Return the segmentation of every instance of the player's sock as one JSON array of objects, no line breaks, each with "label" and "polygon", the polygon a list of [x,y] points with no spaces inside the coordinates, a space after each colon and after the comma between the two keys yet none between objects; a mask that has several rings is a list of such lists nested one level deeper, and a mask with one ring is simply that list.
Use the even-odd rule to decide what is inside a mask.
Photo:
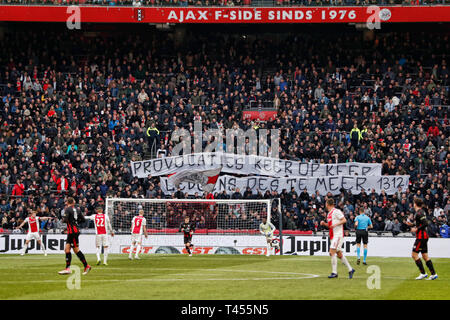
[{"label": "player's sock", "polygon": [[131,257],[133,253],[135,247],[134,244],[131,244],[130,250],[129,253],[129,257]]},{"label": "player's sock", "polygon": [[269,254],[270,256],[271,250],[271,245],[269,244],[267,244],[267,254]]},{"label": "player's sock", "polygon": [[76,254],[80,260],[83,264],[85,268],[87,267],[87,263],[84,255],[81,251],[78,251]]},{"label": "player's sock", "polygon": [[364,255],[363,262],[366,262],[367,255],[368,249],[366,248],[364,248]]},{"label": "player's sock", "polygon": [[70,252],[68,253],[66,253],[66,259],[65,257],[66,263],[66,268],[69,268],[71,264],[71,260],[72,256]]},{"label": "player's sock", "polygon": [[349,272],[353,270],[353,269],[349,263],[345,256],[342,255],[341,261],[342,261],[347,268],[348,268]]},{"label": "player's sock", "polygon": [[46,249],[44,243],[41,243],[42,250],[45,255],[46,253]]},{"label": "player's sock", "polygon": [[431,260],[427,260],[429,261],[426,261],[426,264],[432,275],[435,275],[435,272],[432,261]]},{"label": "player's sock", "polygon": [[25,244],[23,250],[22,254],[26,254],[27,248],[28,250],[29,243],[27,244]]},{"label": "player's sock", "polygon": [[141,245],[139,244],[138,243],[135,255],[137,257],[141,250]]},{"label": "player's sock", "polygon": [[97,261],[100,261],[101,259],[101,248],[99,247],[97,247],[96,250]]},{"label": "player's sock", "polygon": [[421,273],[421,274],[425,274],[425,270],[422,262],[420,258],[419,259],[415,261],[415,262]]},{"label": "player's sock", "polygon": [[188,254],[191,254],[191,251],[189,246],[186,246],[186,251],[187,249]]},{"label": "player's sock", "polygon": [[358,247],[356,249],[357,257],[358,261],[360,258],[360,247]]},{"label": "player's sock", "polygon": [[108,252],[109,248],[104,248],[104,261],[105,265],[107,262]]},{"label": "player's sock", "polygon": [[280,244],[281,243],[276,243],[276,247],[275,254],[279,253],[281,251]]},{"label": "player's sock", "polygon": [[332,269],[332,273],[337,274],[337,259],[336,255],[333,255],[331,258]]}]

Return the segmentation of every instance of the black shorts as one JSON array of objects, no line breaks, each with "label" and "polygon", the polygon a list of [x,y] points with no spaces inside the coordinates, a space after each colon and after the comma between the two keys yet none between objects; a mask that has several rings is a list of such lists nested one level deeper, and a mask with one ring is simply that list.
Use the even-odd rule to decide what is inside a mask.
[{"label": "black shorts", "polygon": [[189,243],[191,243],[192,237],[192,235],[185,235],[184,238],[184,244]]},{"label": "black shorts", "polygon": [[79,233],[70,233],[72,234],[68,234],[67,237],[66,243],[71,245],[72,249],[73,248],[79,247]]},{"label": "black shorts", "polygon": [[356,242],[357,244],[361,243],[361,239],[363,243],[364,244],[368,244],[368,231],[364,230],[356,230]]},{"label": "black shorts", "polygon": [[428,244],[428,239],[416,239],[414,243],[413,250],[413,252],[420,253],[428,253],[428,249],[427,242]]}]

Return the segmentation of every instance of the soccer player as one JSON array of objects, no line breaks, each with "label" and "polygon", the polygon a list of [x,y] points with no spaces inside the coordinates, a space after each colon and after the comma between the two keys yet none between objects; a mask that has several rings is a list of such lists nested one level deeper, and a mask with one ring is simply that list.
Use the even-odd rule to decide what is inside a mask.
[{"label": "soccer player", "polygon": [[278,243],[274,243],[273,238],[273,234],[276,229],[274,225],[269,221],[268,222],[267,217],[262,217],[262,222],[259,227],[259,230],[261,234],[265,235],[267,244],[266,243],[267,249],[267,251],[266,256],[270,256],[271,250],[272,248],[276,248],[278,251],[280,248]]},{"label": "soccer player", "polygon": [[142,234],[144,233],[146,239],[148,236],[146,224],[146,219],[144,216],[144,211],[145,210],[141,209],[139,211],[139,215],[134,217],[133,216],[131,227],[131,246],[129,254],[129,259],[133,261],[133,257],[132,254],[135,247],[136,247],[136,252],[134,258],[136,259],[140,259],[139,254],[141,250],[142,240]]},{"label": "soccer player", "polygon": [[28,244],[29,244],[31,240],[35,239],[37,243],[41,246],[44,256],[48,256],[45,250],[45,245],[42,243],[40,234],[39,233],[40,228],[39,227],[39,220],[45,220],[52,219],[49,217],[40,217],[36,216],[36,211],[32,211],[30,215],[23,221],[21,225],[20,225],[15,229],[20,229],[25,225],[23,224],[28,223],[28,230],[26,239],[22,254],[21,255],[23,256],[26,252],[28,248]]},{"label": "soccer player", "polygon": [[180,226],[179,231],[184,233],[184,243],[189,256],[193,256],[192,255],[191,249],[192,250],[194,246],[192,243],[192,236],[195,231],[195,226],[192,222],[191,224],[189,216],[186,216],[184,221]]},{"label": "soccer player", "polygon": [[108,216],[104,214],[102,208],[97,208],[97,214],[92,215],[85,218],[94,221],[96,232],[96,245],[97,265],[100,265],[101,261],[101,250],[102,244],[104,249],[104,260],[103,264],[108,266],[107,262],[109,246],[108,235],[109,233],[113,237],[114,235],[112,227]]},{"label": "soccer player", "polygon": [[423,264],[418,254],[421,253],[431,274],[428,280],[434,280],[438,278],[438,276],[435,271],[431,260],[428,255],[428,249],[427,245],[429,237],[427,230],[428,223],[427,219],[426,214],[423,208],[423,200],[419,198],[414,198],[414,209],[416,213],[414,218],[415,222],[411,222],[407,221],[407,224],[412,227],[411,232],[416,232],[416,239],[413,248],[412,253],[412,257],[420,271],[421,274],[415,280],[421,280],[427,278],[428,276],[425,271]]},{"label": "soccer player", "polygon": [[359,209],[359,214],[355,220],[356,237],[357,253],[357,265],[361,264],[360,263],[360,253],[361,241],[363,242],[364,250],[363,264],[366,265],[368,264],[366,263],[368,248],[367,250],[368,240],[368,228],[374,228],[370,218],[365,215],[365,210],[362,205]]},{"label": "soccer player", "polygon": [[83,253],[79,248],[79,236],[80,232],[79,230],[78,223],[84,222],[84,217],[80,212],[80,215],[75,207],[75,202],[74,198],[70,197],[66,201],[66,207],[64,211],[64,215],[63,222],[67,224],[67,238],[65,247],[66,261],[66,268],[58,273],[62,275],[69,274],[71,273],[70,267],[72,258],[71,253],[71,249],[72,249],[84,266],[84,270],[83,275],[85,275],[91,270],[91,266],[87,262]]},{"label": "soccer player", "polygon": [[329,254],[331,255],[332,272],[327,278],[338,278],[337,269],[337,260],[336,256],[339,257],[344,264],[348,268],[349,276],[351,280],[355,271],[351,266],[344,255],[343,256],[342,247],[344,239],[344,229],[343,227],[347,220],[346,219],[342,211],[336,208],[335,207],[335,202],[333,198],[328,198],[326,202],[326,208],[328,212],[327,218],[327,222],[321,220],[321,225],[329,228],[329,234],[331,242]]}]

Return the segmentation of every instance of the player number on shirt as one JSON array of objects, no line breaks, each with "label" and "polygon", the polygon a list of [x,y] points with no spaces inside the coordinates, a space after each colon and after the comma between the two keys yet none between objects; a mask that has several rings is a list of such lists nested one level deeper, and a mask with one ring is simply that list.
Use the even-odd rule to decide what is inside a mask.
[{"label": "player number on shirt", "polygon": [[103,227],[104,225],[104,219],[102,218],[97,217],[96,220],[96,225],[99,227]]}]

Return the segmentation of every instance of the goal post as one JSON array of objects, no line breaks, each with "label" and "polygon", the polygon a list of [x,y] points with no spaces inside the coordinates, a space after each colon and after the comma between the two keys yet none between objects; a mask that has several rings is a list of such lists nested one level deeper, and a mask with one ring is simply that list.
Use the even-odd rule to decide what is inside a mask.
[{"label": "goal post", "polygon": [[205,234],[233,234],[252,235],[259,234],[259,226],[265,216],[269,222],[272,218],[272,199],[251,200],[225,199],[151,199],[129,198],[107,198],[105,212],[109,217],[115,233],[120,234],[129,234],[132,218],[137,215],[140,209],[144,210],[144,216],[147,221],[147,229],[149,234],[170,234],[177,233],[180,226],[186,216],[190,216],[190,221],[196,225],[196,233]]}]

